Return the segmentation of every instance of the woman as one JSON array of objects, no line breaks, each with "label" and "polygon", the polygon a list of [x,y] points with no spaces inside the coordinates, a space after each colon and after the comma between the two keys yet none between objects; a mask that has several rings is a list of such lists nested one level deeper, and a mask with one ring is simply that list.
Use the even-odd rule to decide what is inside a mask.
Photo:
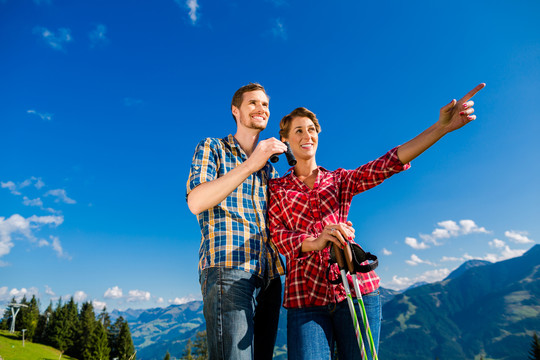
[{"label": "woman", "polygon": [[[339,359],[360,359],[360,352],[342,284],[333,285],[329,282],[327,271],[329,264],[329,244],[336,244],[341,247],[349,240],[354,239],[354,230],[347,221],[347,217],[352,197],[379,184],[392,175],[408,168],[408,163],[448,133],[461,127],[475,119],[472,97],[486,85],[480,84],[459,101],[454,100],[440,110],[439,121],[410,141],[391,150],[385,155],[354,170],[339,169],[331,172],[317,165],[315,158],[319,138],[320,126],[314,113],[304,108],[298,108],[282,119],[280,125],[280,134],[282,141],[288,141],[297,163],[290,173],[280,179],[270,180],[269,214],[271,238],[278,249],[286,258],[287,266],[284,300],[284,305],[288,310],[287,342],[289,359],[331,359],[334,341],[336,341]],[[361,290],[376,348],[379,340],[381,316],[381,307],[378,291],[379,277],[373,271],[365,274],[360,274]],[[334,264],[329,273],[330,277],[339,278],[339,271]],[[371,358],[366,341],[366,354]]]}]

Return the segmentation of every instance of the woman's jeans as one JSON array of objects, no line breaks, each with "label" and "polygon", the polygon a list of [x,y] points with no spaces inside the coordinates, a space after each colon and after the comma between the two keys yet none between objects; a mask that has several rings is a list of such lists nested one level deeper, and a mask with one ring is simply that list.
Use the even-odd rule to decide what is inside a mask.
[{"label": "woman's jeans", "polygon": [[233,360],[254,359],[272,359],[276,339],[281,301],[281,279],[264,280],[257,276],[241,270],[214,267],[203,270],[200,277],[201,289],[203,297],[203,310],[206,323],[209,359],[214,360],[229,359]]},{"label": "woman's jeans", "polygon": [[[332,359],[334,352],[334,342],[337,342],[338,358],[342,360],[361,359],[361,356],[349,308],[346,300],[340,303],[323,306],[293,309],[288,309],[287,316],[287,336],[288,360],[307,359],[319,360],[324,359]],[[378,351],[379,338],[382,315],[379,290],[363,295],[363,300],[376,349]],[[355,307],[360,325],[366,353],[368,359],[372,359],[368,341],[365,332],[358,303],[355,298]]]}]

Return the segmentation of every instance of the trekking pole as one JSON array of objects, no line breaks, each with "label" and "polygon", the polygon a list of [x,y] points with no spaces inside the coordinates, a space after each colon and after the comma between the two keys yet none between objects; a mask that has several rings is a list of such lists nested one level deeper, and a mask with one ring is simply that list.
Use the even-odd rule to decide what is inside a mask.
[{"label": "trekking pole", "polygon": [[375,346],[371,330],[369,326],[368,319],[359,285],[359,281],[357,276],[357,272],[355,268],[353,263],[351,243],[347,243],[347,244],[344,250],[346,260],[348,268],[353,280],[353,284],[357,299],[361,310],[360,314],[363,322],[366,335],[366,337],[368,340],[370,350],[373,360],[378,360],[377,352]]},{"label": "trekking pole", "polygon": [[337,262],[340,272],[347,299],[348,305],[354,326],[358,344],[361,354],[361,358],[364,359],[365,357],[365,350],[359,325],[351,293],[346,274],[346,268],[345,261],[343,258],[341,250],[335,243],[334,246],[334,250]]}]

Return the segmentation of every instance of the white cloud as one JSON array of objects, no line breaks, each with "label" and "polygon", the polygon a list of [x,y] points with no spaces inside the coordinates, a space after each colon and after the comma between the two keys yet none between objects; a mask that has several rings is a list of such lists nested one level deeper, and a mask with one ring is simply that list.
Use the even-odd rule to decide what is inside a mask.
[{"label": "white cloud", "polygon": [[43,239],[40,239],[38,243],[39,248],[40,247],[43,247],[50,246],[50,244],[47,240]]},{"label": "white cloud", "polygon": [[32,223],[41,224],[51,224],[55,226],[61,225],[62,224],[64,220],[63,216],[52,216],[54,215],[42,216],[33,215],[27,219]]},{"label": "white cloud", "polygon": [[41,179],[41,178],[32,177],[28,179],[27,179],[22,182],[17,184],[12,181],[2,182],[0,182],[0,186],[3,188],[7,188],[14,195],[21,195],[21,192],[17,191],[31,185],[33,183],[36,188],[39,189],[45,185]]},{"label": "white cloud", "polygon": [[275,38],[279,38],[284,40],[287,39],[287,35],[285,27],[281,19],[276,19],[272,28],[272,33]]},{"label": "white cloud", "polygon": [[23,204],[26,206],[34,206],[41,207],[43,206],[43,202],[42,201],[39,197],[35,199],[29,199],[28,197],[24,196],[23,199]]},{"label": "white cloud", "polygon": [[489,243],[494,245],[491,246],[497,249],[500,249],[500,254],[487,253],[486,255],[482,256],[472,256],[467,253],[463,254],[463,261],[472,260],[483,260],[491,262],[496,262],[505,260],[523,255],[527,250],[523,249],[512,249],[501,240],[496,239],[492,242]]},{"label": "white cloud", "polygon": [[127,297],[127,301],[129,302],[133,302],[146,301],[150,300],[151,296],[150,292],[139,290],[130,290],[128,293]]},{"label": "white cloud", "polygon": [[391,281],[383,284],[384,287],[397,290],[402,290],[407,288],[416,283],[420,282],[424,282],[431,283],[443,280],[445,278],[450,274],[450,270],[446,268],[440,268],[442,269],[429,270],[412,279],[407,277],[399,277],[394,275]]},{"label": "white cloud", "polygon": [[75,302],[83,302],[87,299],[88,295],[83,291],[76,291],[73,297]]},{"label": "white cloud", "polygon": [[193,296],[191,295],[189,296],[188,296],[180,298],[177,297],[172,300],[167,301],[171,304],[177,305],[181,305],[195,300],[197,299]]},{"label": "white cloud", "polygon": [[398,290],[404,289],[414,284],[414,280],[411,279],[407,277],[399,277],[395,275],[394,275],[391,281],[384,284],[384,287],[393,289]]},{"label": "white cloud", "polygon": [[499,259],[499,261],[502,260],[504,260],[516,257],[523,255],[526,251],[527,250],[515,249],[510,249],[508,245],[506,245],[503,250]]},{"label": "white cloud", "polygon": [[424,260],[420,259],[417,255],[413,254],[412,253],[410,260],[406,260],[406,263],[412,266],[417,266],[415,265],[421,264],[436,265],[431,262],[426,260]]},{"label": "white cloud", "polygon": [[59,238],[51,235],[49,237],[51,241],[48,241],[44,239],[39,239],[38,244],[39,247],[46,247],[51,246],[53,250],[57,253],[57,256],[61,258],[65,258],[71,260],[71,256],[64,252],[60,241]]},{"label": "white cloud", "polygon": [[431,234],[420,234],[420,236],[423,240],[434,244],[435,245],[442,245],[438,240],[443,239],[476,233],[490,233],[484,227],[480,227],[472,220],[463,220],[459,221],[459,225],[454,221],[449,220],[443,221],[437,224],[439,227],[433,230]]},{"label": "white cloud", "polygon": [[8,254],[14,245],[13,240],[13,236],[21,236],[33,242],[37,241],[37,240],[32,230],[36,230],[45,225],[59,226],[63,221],[63,216],[38,216],[34,215],[28,218],[25,218],[18,214],[15,214],[7,219],[0,217],[0,257]]},{"label": "white cloud", "polygon": [[164,299],[161,297],[160,296],[157,300],[157,303],[160,304],[164,303]]},{"label": "white cloud", "polygon": [[45,294],[49,295],[50,296],[56,296],[56,295],[52,289],[47,285],[45,285]]},{"label": "white cloud", "polygon": [[528,233],[526,232],[521,232],[515,231],[511,230],[513,231],[507,231],[505,232],[505,236],[509,238],[511,240],[517,243],[523,244],[527,244],[534,243],[534,240],[532,240],[527,237]]},{"label": "white cloud", "polygon": [[21,193],[17,191],[17,187],[15,183],[11,181],[6,181],[8,182],[0,182],[0,186],[3,188],[7,188],[13,195],[21,195]]},{"label": "white cloud", "polygon": [[52,48],[56,50],[64,50],[64,45],[72,41],[71,33],[70,29],[63,28],[59,28],[56,34],[46,28],[42,27],[34,27],[34,33],[36,33]]},{"label": "white cloud", "polygon": [[32,296],[39,297],[39,292],[37,288],[33,287],[28,289],[24,288],[18,289],[14,288],[10,290],[5,286],[0,288],[0,301],[11,301],[13,296],[18,303],[25,295],[29,301]]},{"label": "white cloud", "polygon": [[384,255],[388,255],[387,256],[392,254],[393,253],[385,248],[383,248],[382,251]]},{"label": "white cloud", "polygon": [[76,201],[68,197],[65,190],[63,189],[53,189],[55,190],[50,190],[43,195],[46,196],[52,196],[56,198],[54,201],[58,203],[59,202],[61,201],[68,204],[74,204],[77,202]]},{"label": "white cloud", "polygon": [[117,286],[115,286],[112,288],[107,289],[104,295],[105,298],[118,299],[123,297],[123,293],[122,289]]},{"label": "white cloud", "polygon": [[440,261],[443,262],[459,261],[463,261],[463,259],[462,258],[454,257],[443,256]]},{"label": "white cloud", "polygon": [[67,255],[64,251],[60,242],[59,238],[54,236],[50,236],[51,241],[52,239],[52,243],[51,245],[53,249],[57,254],[60,257],[72,259],[71,258],[68,254]]},{"label": "white cloud", "polygon": [[408,245],[414,249],[426,249],[430,247],[423,242],[418,242],[417,239],[410,237],[406,237],[405,242]]},{"label": "white cloud", "polygon": [[33,177],[34,178],[31,178],[35,180],[35,184],[34,186],[38,189],[40,189],[45,186],[45,185],[41,178],[37,178]]},{"label": "white cloud", "polygon": [[102,302],[97,300],[93,300],[92,303],[93,306],[96,310],[101,311],[107,306],[106,302]]},{"label": "white cloud", "polygon": [[36,110],[31,109],[26,111],[28,112],[26,113],[33,114],[34,114],[40,117],[42,120],[47,121],[51,121],[52,119],[53,114],[45,113],[41,113],[36,111]]},{"label": "white cloud", "polygon": [[98,24],[94,30],[93,30],[89,33],[89,37],[91,44],[92,49],[94,47],[102,45],[106,45],[109,41],[106,35],[107,30],[106,26],[102,24]]},{"label": "white cloud", "polygon": [[189,11],[189,17],[193,25],[195,25],[198,20],[200,16],[198,12],[199,5],[197,0],[175,0],[175,1],[179,6],[183,8],[187,8]]},{"label": "white cloud", "polygon": [[502,248],[506,245],[504,241],[500,240],[495,238],[495,239],[489,242],[489,245],[494,248]]},{"label": "white cloud", "polygon": [[477,233],[490,233],[483,227],[478,227],[473,220],[462,220],[460,221],[461,229],[461,234],[468,235],[466,234]]}]

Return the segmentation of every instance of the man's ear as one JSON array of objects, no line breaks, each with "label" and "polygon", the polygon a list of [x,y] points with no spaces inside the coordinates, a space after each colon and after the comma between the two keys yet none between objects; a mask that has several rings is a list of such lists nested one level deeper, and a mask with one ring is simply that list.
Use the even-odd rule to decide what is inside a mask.
[{"label": "man's ear", "polygon": [[232,105],[231,108],[232,113],[236,120],[237,118],[238,120],[239,110],[236,106]]}]

